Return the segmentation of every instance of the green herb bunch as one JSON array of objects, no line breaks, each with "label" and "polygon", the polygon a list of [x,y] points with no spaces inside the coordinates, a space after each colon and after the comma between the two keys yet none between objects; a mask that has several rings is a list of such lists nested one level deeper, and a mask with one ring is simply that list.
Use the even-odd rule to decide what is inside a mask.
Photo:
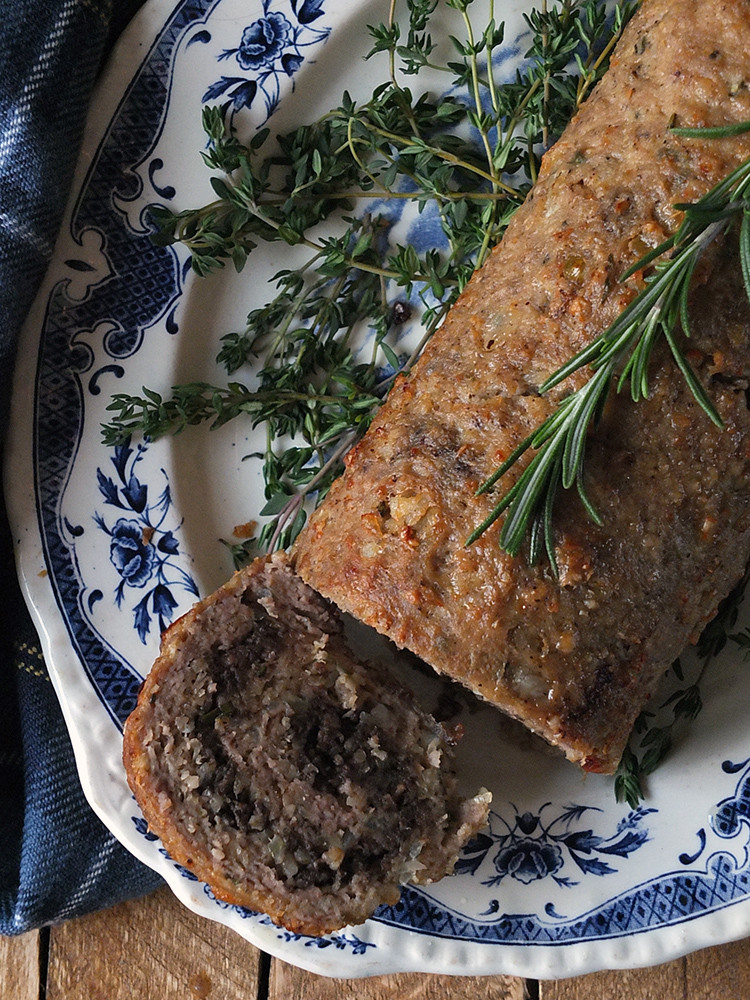
[{"label": "green herb bunch", "polygon": [[670,752],[681,728],[696,718],[702,710],[701,682],[710,664],[730,641],[743,651],[745,660],[750,659],[750,631],[734,632],[750,574],[748,569],[742,579],[721,603],[715,616],[704,629],[695,647],[695,663],[691,670],[692,677],[686,679],[684,666],[680,658],[674,662],[669,670],[674,689],[656,709],[646,709],[638,716],[628,744],[615,774],[614,787],[616,798],[628,802],[634,809],[643,798],[645,781],[659,766]]},{"label": "green herb bunch", "polygon": [[[472,0],[393,0],[388,21],[370,28],[373,45],[368,58],[384,60],[387,78],[360,104],[345,93],[339,105],[317,120],[274,138],[266,127],[245,142],[233,131],[227,107],[208,107],[202,117],[209,144],[204,154],[216,199],[200,208],[174,212],[164,206],[152,209],[157,244],[180,244],[189,251],[192,268],[201,277],[229,264],[240,272],[253,252],[272,241],[294,246],[305,259],[275,276],[273,296],[248,315],[245,329],[224,336],[216,358],[231,378],[223,386],[197,382],[176,386],[168,399],[146,388],[141,396],[117,394],[108,406],[113,418],[103,431],[109,445],[139,432],[153,438],[202,422],[216,428],[242,413],[265,429],[264,467],[267,521],[253,547],[288,546],[305,522],[304,498],[313,492],[319,501],[340,469],[343,456],[366,428],[397,373],[407,370],[470,276],[499,238],[536,177],[541,152],[560,132],[606,68],[609,52],[636,4],[620,2],[608,18],[603,0],[563,0],[527,14],[530,42],[523,65],[511,81],[498,81],[492,65],[505,37],[490,0],[488,20],[479,28],[472,22]],[[445,245],[424,251],[391,242],[392,206],[405,202],[438,212]],[[404,357],[395,349],[404,324],[418,318],[424,333],[415,350]],[[429,30],[439,8],[442,16],[448,9],[463,31],[436,41]],[[443,87],[417,90],[423,75],[446,80]],[[255,370],[252,385],[233,377],[250,363]],[[364,329],[367,349],[359,347]]]}]

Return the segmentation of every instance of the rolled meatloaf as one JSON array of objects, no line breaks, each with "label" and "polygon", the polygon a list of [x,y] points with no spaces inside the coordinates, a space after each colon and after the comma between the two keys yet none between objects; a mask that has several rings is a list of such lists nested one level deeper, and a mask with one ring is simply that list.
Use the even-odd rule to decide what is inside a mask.
[{"label": "rolled meatloaf", "polygon": [[124,733],[124,760],[131,788],[151,828],[174,858],[211,886],[217,898],[264,912],[294,932],[319,935],[368,918],[380,903],[396,903],[402,884],[434,881],[451,871],[460,848],[486,822],[490,796],[485,790],[467,801],[460,796],[452,769],[452,735],[417,707],[412,694],[374,666],[361,666],[348,652],[337,613],[290,570],[284,554],[258,560],[172,625],[164,635],[161,653],[144,684]]},{"label": "rolled meatloaf", "polygon": [[[293,554],[296,571],[319,593],[531,728],[589,771],[614,771],[635,720],[671,661],[699,632],[743,572],[750,553],[750,421],[747,402],[750,314],[740,278],[736,243],[729,239],[705,254],[693,281],[689,359],[726,425],[717,429],[699,408],[667,350],[656,351],[650,372],[650,397],[637,403],[614,392],[587,446],[584,483],[603,525],[593,524],[573,491],[558,494],[554,522],[557,577],[547,563],[534,566],[499,549],[499,522],[469,547],[465,542],[498,501],[498,494],[477,495],[477,489],[554,408],[557,399],[588,376],[581,372],[545,396],[538,389],[547,377],[612,322],[643,284],[643,273],[621,282],[624,271],[676,229],[683,215],[674,205],[696,200],[750,154],[750,137],[681,139],[669,127],[721,125],[750,119],[750,4],[745,0],[646,0],[621,37],[608,73],[543,161],[538,182],[483,268],[476,273],[408,378],[399,380],[339,479],[300,536]],[[509,488],[524,462],[499,484]]]}]

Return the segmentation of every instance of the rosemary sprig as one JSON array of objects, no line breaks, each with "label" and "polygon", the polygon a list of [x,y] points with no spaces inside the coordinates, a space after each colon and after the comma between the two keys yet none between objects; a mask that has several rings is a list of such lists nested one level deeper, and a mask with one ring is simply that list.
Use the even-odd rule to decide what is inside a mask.
[{"label": "rosemary sprig", "polygon": [[[528,537],[530,562],[536,562],[544,550],[554,573],[558,572],[554,552],[553,508],[559,489],[575,488],[591,520],[600,525],[601,519],[585,492],[584,473],[585,444],[590,427],[598,422],[614,381],[617,393],[629,384],[631,397],[636,402],[648,396],[648,367],[655,343],[663,336],[698,405],[717,426],[723,426],[720,417],[690,365],[679,341],[677,329],[690,338],[688,299],[694,270],[705,248],[739,221],[740,257],[746,293],[750,300],[750,159],[739,166],[695,203],[675,205],[684,215],[675,233],[632,265],[622,277],[622,281],[652,265],[653,271],[644,277],[645,285],[607,329],[539,385],[539,393],[547,392],[587,365],[592,373],[582,386],[562,398],[548,418],[521,442],[505,462],[480,486],[479,494],[489,492],[529,449],[535,452],[518,479],[466,541],[470,545],[507,511],[499,536],[500,547],[515,557]],[[750,122],[723,129],[673,129],[676,134],[726,136],[750,130]]]},{"label": "rosemary sprig", "polygon": [[[251,254],[268,241],[295,247],[294,264],[275,276],[276,294],[248,315],[245,329],[224,336],[217,359],[231,378],[224,386],[195,381],[174,388],[169,399],[151,390],[113,396],[103,438],[108,445],[140,432],[152,438],[203,423],[215,428],[242,414],[266,429],[263,454],[267,521],[257,538],[259,548],[289,545],[305,521],[304,499],[314,492],[318,502],[340,470],[343,451],[363,433],[398,371],[407,370],[473,271],[501,235],[535,178],[543,145],[556,137],[605,68],[610,49],[636,4],[622,1],[608,20],[604,0],[562,0],[527,15],[532,37],[523,67],[509,83],[497,80],[492,57],[503,41],[504,26],[495,20],[493,0],[486,24],[479,28],[472,17],[471,0],[444,0],[464,30],[450,39],[451,55],[444,60],[428,29],[439,0],[393,0],[388,22],[371,27],[371,57],[387,55],[388,76],[362,104],[344,94],[340,104],[318,120],[273,139],[266,127],[244,143],[233,130],[234,116],[228,107],[206,107],[202,120],[209,141],[203,157],[213,176],[214,201],[198,208],[175,212],[163,206],[152,209],[156,243],[180,244],[189,252],[192,269],[201,277],[229,264],[240,272]],[[413,246],[392,245],[388,237],[403,202],[436,211],[446,246],[419,253]],[[412,316],[421,322],[425,335],[407,356],[397,350],[402,329]],[[418,92],[405,84],[425,71],[446,77],[445,93]],[[250,362],[256,370],[251,381],[236,376]],[[366,357],[358,347],[364,329],[370,346]],[[320,222],[328,222],[328,236],[320,237]]]}]

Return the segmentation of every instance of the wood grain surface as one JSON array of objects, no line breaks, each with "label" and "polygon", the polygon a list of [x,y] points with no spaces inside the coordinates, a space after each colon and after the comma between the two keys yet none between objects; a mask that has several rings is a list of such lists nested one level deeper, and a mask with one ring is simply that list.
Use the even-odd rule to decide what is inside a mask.
[{"label": "wood grain surface", "polygon": [[193,915],[165,889],[150,896],[54,927],[12,938],[0,938],[0,1000],[209,1000],[750,1000],[750,939],[705,950],[651,969],[597,973],[566,980],[539,982],[506,976],[480,977],[453,977],[417,974],[401,974],[354,980],[327,979],[302,971],[262,953],[223,926]]},{"label": "wood grain surface", "polygon": [[43,935],[35,931],[16,938],[5,938],[0,935],[0,999],[5,1000],[40,1000],[40,939]]}]

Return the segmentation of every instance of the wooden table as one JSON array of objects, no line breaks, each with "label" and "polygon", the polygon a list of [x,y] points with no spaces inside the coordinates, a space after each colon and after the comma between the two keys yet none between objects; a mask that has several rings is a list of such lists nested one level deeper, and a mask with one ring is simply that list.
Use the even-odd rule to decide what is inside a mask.
[{"label": "wooden table", "polygon": [[13,938],[0,938],[0,999],[5,1000],[354,1000],[598,1000],[750,1000],[750,939],[706,950],[652,969],[597,973],[575,979],[539,982],[506,976],[482,977],[446,977],[406,973],[361,980],[332,980],[303,972],[260,952],[229,929],[191,914],[165,888],[154,894],[63,925]]}]

